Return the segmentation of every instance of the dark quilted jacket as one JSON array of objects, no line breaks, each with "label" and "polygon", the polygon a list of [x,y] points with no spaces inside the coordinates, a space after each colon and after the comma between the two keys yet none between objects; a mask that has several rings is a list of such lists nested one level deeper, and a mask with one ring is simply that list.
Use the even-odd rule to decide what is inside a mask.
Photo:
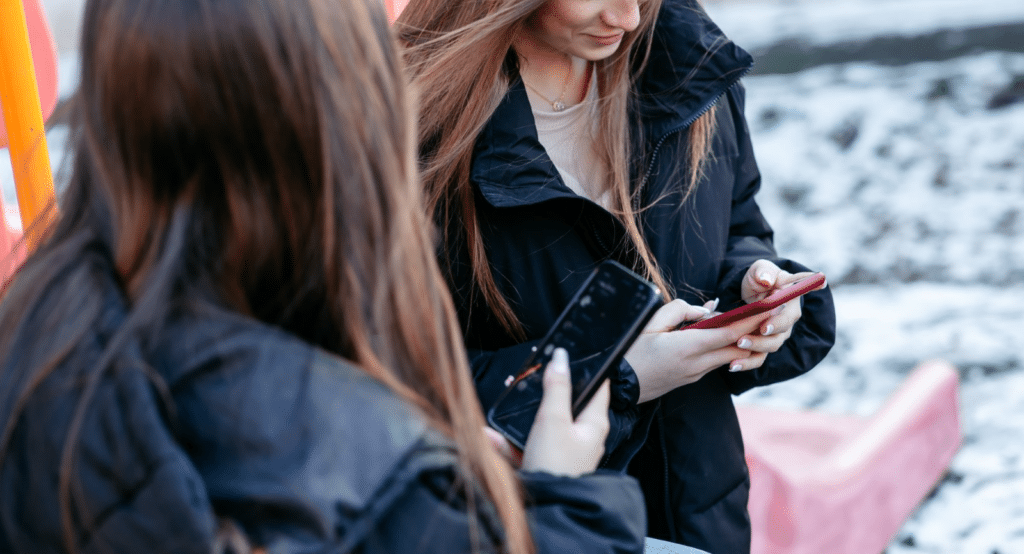
[{"label": "dark quilted jacket", "polygon": [[[502,533],[491,505],[480,501],[471,513],[454,483],[462,477],[451,442],[425,425],[415,411],[359,369],[288,334],[248,318],[208,306],[169,321],[156,345],[143,345],[129,337],[115,357],[114,369],[100,381],[81,430],[74,475],[86,501],[78,506],[73,526],[80,553],[211,553],[219,523],[228,519],[271,553],[354,552],[372,553],[471,552],[471,527],[479,540],[479,552],[499,552]],[[29,399],[0,470],[0,553],[42,554],[64,551],[57,496],[58,462],[71,413],[83,390],[70,379],[93,366],[125,318],[125,303],[111,276],[101,267],[91,271],[79,294],[102,303],[102,319]],[[528,514],[539,552],[640,553],[646,524],[637,481],[607,471],[574,479],[535,473],[522,475],[531,504]],[[22,370],[51,355],[45,337],[69,332],[54,314],[65,308],[43,304],[24,328],[26,332],[13,351],[0,353],[0,416],[6,421],[14,402],[12,392]]]}]

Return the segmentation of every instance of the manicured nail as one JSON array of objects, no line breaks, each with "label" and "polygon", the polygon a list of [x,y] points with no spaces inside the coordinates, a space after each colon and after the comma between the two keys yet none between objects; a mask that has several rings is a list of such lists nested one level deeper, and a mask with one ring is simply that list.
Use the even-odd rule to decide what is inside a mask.
[{"label": "manicured nail", "polygon": [[772,324],[768,324],[762,334],[766,336],[772,334],[774,330],[774,326]]},{"label": "manicured nail", "polygon": [[566,350],[562,348],[557,348],[552,354],[551,365],[554,372],[558,374],[568,374],[568,354]]},{"label": "manicured nail", "polygon": [[758,278],[761,283],[762,284],[766,285],[770,285],[772,284],[771,279],[769,274],[765,272],[764,272],[760,274],[759,274]]},{"label": "manicured nail", "polygon": [[738,341],[738,342],[737,346],[742,349],[746,349],[750,347],[752,343],[751,342],[748,338],[743,338]]},{"label": "manicured nail", "polygon": [[709,308],[710,311],[715,311],[717,308],[719,304],[720,300],[719,298],[715,298],[712,302],[711,306]]},{"label": "manicured nail", "polygon": [[732,364],[729,370],[731,372],[737,372],[742,371],[743,368],[741,364],[737,363],[733,364]]}]

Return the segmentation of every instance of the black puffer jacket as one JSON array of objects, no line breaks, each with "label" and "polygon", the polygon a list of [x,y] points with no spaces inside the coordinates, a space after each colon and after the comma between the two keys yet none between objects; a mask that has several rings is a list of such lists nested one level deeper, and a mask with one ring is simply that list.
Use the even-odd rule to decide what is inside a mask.
[{"label": "black puffer jacket", "polygon": [[[724,37],[693,0],[666,0],[657,21],[650,60],[638,85],[640,104],[630,121],[638,122],[635,135],[644,141],[633,149],[643,155],[633,160],[635,182],[642,181],[643,231],[664,274],[682,298],[693,304],[719,296],[722,310],[740,304],[739,283],[752,262],[765,257],[792,273],[807,269],[775,254],[772,231],[754,200],[760,180],[744,115],[744,91],[738,81],[753,63],[749,55]],[[525,327],[529,341],[518,343],[494,320],[472,291],[468,260],[463,244],[448,244],[454,290],[471,354],[479,396],[485,407],[491,405],[536,342],[546,332],[591,270],[603,259],[615,258],[630,266],[633,262],[623,247],[624,228],[606,210],[568,190],[539,142],[529,102],[521,81],[515,81],[477,141],[472,170],[483,237],[495,278]],[[636,376],[625,362],[614,379],[612,426],[605,467],[629,471],[641,480],[646,496],[651,535],[722,554],[737,554],[749,550],[749,522],[746,506],[749,484],[739,426],[731,397],[755,386],[782,381],[809,371],[824,357],[834,343],[835,319],[830,291],[824,290],[805,296],[802,316],[785,345],[755,371],[733,374],[721,369],[652,403],[639,406]],[[685,177],[686,128],[716,102],[717,126],[705,180],[685,203],[680,203]]]},{"label": "black puffer jacket", "polygon": [[[362,371],[283,332],[235,314],[208,307],[170,322],[157,345],[145,346],[130,338],[120,350],[115,370],[100,382],[83,425],[74,475],[87,503],[76,507],[75,530],[80,553],[210,553],[220,519],[234,520],[256,545],[265,545],[269,553],[356,552],[369,553],[470,552],[471,527],[483,541],[481,552],[497,552],[502,535],[492,505],[480,502],[472,514],[454,485],[461,477],[452,443],[426,426],[412,409]],[[112,277],[97,267],[88,283],[75,282],[84,304],[102,302],[103,318],[31,398],[15,429],[0,472],[0,552],[36,554],[64,552],[57,491],[58,465],[70,415],[83,389],[68,384],[69,378],[92,366],[125,317],[125,304]],[[642,551],[645,522],[640,490],[634,479],[610,471],[571,479],[536,473],[522,475],[532,506],[527,512],[539,552],[633,553]],[[7,422],[18,377],[11,365],[27,362],[30,367],[53,354],[42,337],[34,336],[0,357],[0,415]],[[23,328],[28,333],[72,333],[53,313],[75,307],[43,305]],[[167,388],[153,385],[157,375]]]}]

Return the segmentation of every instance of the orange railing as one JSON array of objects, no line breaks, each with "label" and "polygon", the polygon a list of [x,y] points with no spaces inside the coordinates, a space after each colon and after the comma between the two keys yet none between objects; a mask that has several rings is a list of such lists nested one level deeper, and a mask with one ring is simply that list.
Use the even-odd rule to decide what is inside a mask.
[{"label": "orange railing", "polygon": [[[25,239],[29,250],[35,247],[45,226],[45,221],[35,222],[54,200],[53,177],[47,145],[36,71],[39,66],[52,69],[53,75],[46,74],[48,84],[55,90],[55,49],[38,0],[0,0],[0,103],[7,142],[9,148],[22,226],[26,229]],[[28,12],[32,17],[34,41],[30,42]],[[39,64],[38,60],[47,58],[47,63]],[[33,62],[33,52],[38,61]],[[0,254],[8,258],[6,251]],[[52,110],[51,102],[47,109]]]}]

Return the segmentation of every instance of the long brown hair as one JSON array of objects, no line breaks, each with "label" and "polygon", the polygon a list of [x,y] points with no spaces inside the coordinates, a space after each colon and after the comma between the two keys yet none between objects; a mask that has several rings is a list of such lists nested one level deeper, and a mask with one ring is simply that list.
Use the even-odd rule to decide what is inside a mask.
[{"label": "long brown hair", "polygon": [[[484,422],[470,377],[452,303],[435,257],[432,230],[417,177],[414,103],[380,0],[264,0],[88,0],[83,23],[81,81],[74,108],[73,162],[61,213],[44,242],[6,288],[0,315],[0,356],[9,369],[2,382],[19,384],[4,393],[3,434],[0,438],[0,463],[28,398],[97,323],[103,306],[70,284],[89,280],[91,268],[82,259],[100,259],[117,277],[129,306],[129,316],[109,342],[100,364],[67,380],[84,385],[66,437],[59,482],[65,546],[71,551],[77,543],[73,524],[84,504],[73,483],[77,437],[97,382],[110,371],[127,337],[153,337],[172,312],[201,297],[283,329],[353,362],[419,408],[431,423],[454,439],[462,466],[499,511],[509,552],[521,554],[532,551],[515,476],[483,437]],[[54,338],[22,324],[42,304],[67,307],[47,316],[64,320],[73,331]],[[23,351],[42,352],[44,362],[26,363]],[[472,508],[472,486],[466,486]]]},{"label": "long brown hair", "polygon": [[[470,175],[473,148],[478,136],[509,89],[511,76],[505,71],[509,54],[514,54],[513,42],[528,18],[548,0],[411,0],[396,21],[399,37],[406,46],[406,58],[416,86],[422,92],[419,130],[422,178],[431,212],[441,223],[446,242],[460,237],[468,248],[475,287],[501,325],[513,335],[523,339],[523,329],[508,300],[500,292],[492,275],[481,235]],[[599,104],[597,152],[612,197],[612,211],[621,220],[640,266],[635,268],[657,284],[667,300],[673,295],[643,237],[638,221],[640,188],[630,183],[631,137],[627,114],[634,97],[635,82],[650,47],[650,38],[662,0],[640,1],[640,24],[635,31],[627,33],[615,55],[596,63]],[[691,125],[688,137],[688,193],[702,177],[703,161],[708,153],[715,115],[712,108]]]}]

